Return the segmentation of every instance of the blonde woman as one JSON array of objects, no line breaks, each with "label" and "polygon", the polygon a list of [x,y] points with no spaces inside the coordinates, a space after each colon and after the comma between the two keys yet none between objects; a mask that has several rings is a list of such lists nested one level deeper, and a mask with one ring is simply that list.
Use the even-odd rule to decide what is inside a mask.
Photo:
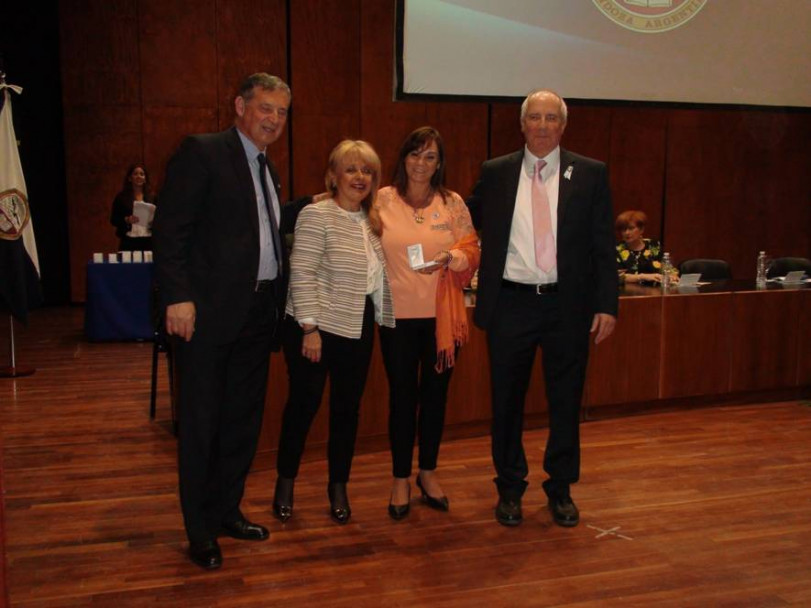
[{"label": "blonde woman", "polygon": [[372,353],[374,322],[390,327],[394,325],[392,300],[380,239],[370,226],[368,215],[377,195],[380,178],[380,161],[373,148],[364,141],[343,140],[331,153],[325,182],[331,196],[305,208],[298,217],[291,260],[290,283],[283,342],[290,383],[290,394],[284,411],[277,461],[278,476],[273,501],[273,513],[284,522],[293,514],[293,488],[309,429],[321,401],[326,380],[330,378],[330,398],[328,454],[330,515],[336,523],[345,524],[351,515],[347,489],[357,430],[359,408]]}]

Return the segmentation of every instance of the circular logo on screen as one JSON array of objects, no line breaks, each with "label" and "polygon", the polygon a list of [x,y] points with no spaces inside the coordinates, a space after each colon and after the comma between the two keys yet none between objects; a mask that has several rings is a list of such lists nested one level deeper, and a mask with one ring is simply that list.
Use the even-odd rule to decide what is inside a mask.
[{"label": "circular logo on screen", "polygon": [[657,33],[672,30],[683,25],[695,16],[706,4],[707,0],[592,0],[598,9],[607,17],[621,26],[634,31],[645,33]]},{"label": "circular logo on screen", "polygon": [[29,220],[29,210],[27,200],[23,193],[15,189],[10,189],[0,193],[0,239],[9,240],[14,240],[19,239],[23,231]]}]

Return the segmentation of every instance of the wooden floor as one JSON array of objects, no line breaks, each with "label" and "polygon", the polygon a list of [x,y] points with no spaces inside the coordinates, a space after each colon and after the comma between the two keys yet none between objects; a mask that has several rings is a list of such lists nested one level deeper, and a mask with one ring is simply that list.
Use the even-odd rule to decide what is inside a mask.
[{"label": "wooden floor", "polygon": [[546,431],[527,432],[526,445],[532,468],[522,527],[505,529],[492,519],[495,496],[487,437],[444,443],[439,470],[452,505],[450,513],[434,512],[413,500],[411,516],[395,523],[386,514],[390,468],[388,453],[359,454],[355,460],[350,491],[354,517],[345,528],[332,524],[327,514],[325,462],[316,458],[302,466],[294,517],[285,527],[270,516],[273,475],[271,454],[261,454],[249,482],[243,511],[251,518],[272,528],[270,542],[254,543],[223,539],[224,567],[209,574],[188,563],[177,497],[174,440],[169,431],[164,393],[157,423],[147,419],[151,344],[87,344],[81,338],[81,308],[36,312],[30,328],[18,334],[18,361],[39,368],[32,378],[0,381],[9,597],[12,607],[105,606],[447,606],[811,606],[811,406],[796,402],[711,408],[591,422],[582,425],[583,472],[573,494],[582,512],[581,526],[566,530],[552,524],[542,502],[540,458]]}]

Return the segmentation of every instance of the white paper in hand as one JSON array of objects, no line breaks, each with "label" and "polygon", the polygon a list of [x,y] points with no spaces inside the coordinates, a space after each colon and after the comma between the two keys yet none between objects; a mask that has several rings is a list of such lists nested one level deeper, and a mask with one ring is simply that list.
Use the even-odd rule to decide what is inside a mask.
[{"label": "white paper in hand", "polygon": [[156,208],[154,204],[142,201],[134,201],[133,206],[133,215],[138,218],[138,222],[132,224],[127,236],[134,237],[144,237],[151,236],[151,226]]}]

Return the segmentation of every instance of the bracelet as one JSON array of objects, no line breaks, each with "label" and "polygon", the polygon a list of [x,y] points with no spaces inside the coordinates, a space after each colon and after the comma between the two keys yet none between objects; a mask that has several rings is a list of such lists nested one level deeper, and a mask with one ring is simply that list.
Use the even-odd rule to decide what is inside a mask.
[{"label": "bracelet", "polygon": [[446,254],[448,258],[446,262],[444,263],[444,267],[448,267],[453,258],[452,254],[447,250],[441,250],[440,253],[442,253]]},{"label": "bracelet", "polygon": [[315,326],[311,328],[306,330],[303,330],[303,335],[308,335],[317,332],[319,328],[317,327],[319,326]]}]

